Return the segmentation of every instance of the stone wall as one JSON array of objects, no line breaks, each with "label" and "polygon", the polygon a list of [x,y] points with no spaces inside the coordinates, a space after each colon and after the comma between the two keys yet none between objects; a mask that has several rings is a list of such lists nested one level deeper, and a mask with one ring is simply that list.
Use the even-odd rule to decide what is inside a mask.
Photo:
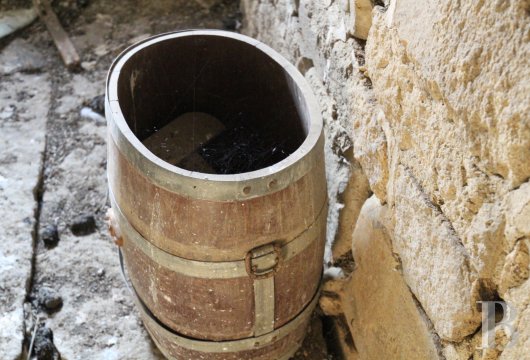
[{"label": "stone wall", "polygon": [[[330,202],[327,266],[342,266],[344,276],[324,285],[335,295],[321,298],[322,310],[346,324],[351,336],[345,351],[351,359],[530,359],[530,284],[529,277],[530,208],[530,2],[526,0],[473,1],[409,0],[243,0],[244,32],[270,45],[295,64],[312,86],[320,102],[326,127],[327,168]],[[481,305],[476,301],[503,300],[512,308],[514,336],[501,326],[496,326],[496,347],[481,350]]]}]

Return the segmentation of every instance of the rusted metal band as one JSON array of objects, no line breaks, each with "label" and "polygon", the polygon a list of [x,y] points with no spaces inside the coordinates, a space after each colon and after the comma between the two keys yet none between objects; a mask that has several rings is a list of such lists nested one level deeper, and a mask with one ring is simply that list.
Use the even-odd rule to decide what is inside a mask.
[{"label": "rusted metal band", "polygon": [[253,284],[254,294],[254,302],[255,306],[254,310],[255,314],[254,327],[254,335],[258,336],[269,333],[274,330],[275,318],[275,290],[274,277],[273,276],[263,279],[255,279]]},{"label": "rusted metal band", "polygon": [[[304,158],[286,168],[281,167],[281,162],[266,168],[250,173],[227,175],[206,174],[185,170],[165,162],[154,155],[140,142],[133,145],[120,131],[115,121],[108,121],[108,130],[112,139],[121,153],[131,164],[137,170],[152,183],[171,192],[197,199],[218,201],[241,200],[262,196],[282,190],[291,185],[324,161],[323,155],[324,137],[322,132],[314,146]],[[111,113],[110,117],[117,116],[115,107],[119,105],[117,101],[112,101],[109,106]],[[256,178],[248,178],[251,173],[262,173]],[[138,147],[144,148],[139,151]]]},{"label": "rusted metal band", "polygon": [[[122,234],[124,237],[124,247],[127,241],[131,241],[140,250],[158,264],[172,271],[191,277],[213,279],[222,279],[244,277],[248,276],[245,259],[237,261],[215,262],[209,262],[186,259],[169,253],[155,246],[136,231],[126,218],[117,204],[111,191],[109,189],[109,198]],[[309,226],[309,228],[295,238],[280,247],[281,261],[285,262],[297,255],[319,238],[322,228],[326,226],[327,208],[326,203],[321,210],[315,222]]]},{"label": "rusted metal band", "polygon": [[[323,147],[324,141],[322,120],[317,101],[308,83],[295,67],[271,48],[255,40],[240,34],[214,30],[195,30],[165,34],[150,38],[127,49],[118,57],[111,67],[107,81],[107,88],[105,105],[109,131],[119,150],[135,168],[154,184],[172,192],[198,199],[221,201],[228,201],[253,198],[276,192],[286,188],[323,162]],[[302,145],[285,159],[271,166],[253,172],[229,175],[207,174],[185,170],[165,162],[153,154],[142,144],[129,127],[122,113],[118,97],[118,81],[121,69],[131,57],[143,49],[159,42],[180,37],[199,35],[229,38],[252,46],[266,54],[280,65],[286,73],[291,91],[297,100],[298,111],[307,122],[303,124],[307,135]]]}]

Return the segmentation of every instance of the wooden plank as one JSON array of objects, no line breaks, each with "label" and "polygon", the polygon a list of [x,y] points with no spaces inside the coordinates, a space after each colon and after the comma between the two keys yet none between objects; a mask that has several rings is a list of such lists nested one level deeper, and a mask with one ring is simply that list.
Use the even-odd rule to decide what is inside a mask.
[{"label": "wooden plank", "polygon": [[188,156],[181,161],[177,166],[189,170],[197,172],[212,174],[216,174],[216,172],[206,161],[201,155],[196,152],[194,152]]},{"label": "wooden plank", "polygon": [[34,5],[38,12],[39,16],[46,26],[59,52],[64,63],[69,70],[73,70],[79,67],[80,63],[80,58],[75,48],[68,35],[60,23],[60,22],[53,10],[48,0],[34,0]]},{"label": "wooden plank", "polygon": [[[197,165],[199,169],[194,169],[186,168],[189,170],[200,171],[208,168],[207,163],[198,161],[196,157],[187,158],[193,153],[203,144],[219,134],[226,128],[218,119],[208,114],[199,112],[189,112],[180,116],[144,140],[143,143],[153,154],[165,161],[173,165],[177,165],[182,161],[186,159],[187,166]],[[209,172],[214,172],[211,168]]]}]

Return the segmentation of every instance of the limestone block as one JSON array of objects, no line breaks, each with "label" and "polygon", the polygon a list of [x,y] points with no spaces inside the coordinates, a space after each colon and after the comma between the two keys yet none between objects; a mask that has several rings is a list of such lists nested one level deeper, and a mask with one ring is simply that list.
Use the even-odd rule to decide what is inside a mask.
[{"label": "limestone block", "polygon": [[344,205],[340,213],[337,233],[332,246],[332,254],[334,260],[342,258],[351,254],[351,245],[353,232],[361,207],[369,196],[370,192],[368,181],[359,164],[354,159],[350,166],[350,177],[347,185],[341,196],[341,199]]},{"label": "limestone block", "polygon": [[[371,190],[375,193],[378,198],[385,202],[386,200],[386,192],[389,175],[388,155],[387,140],[379,121],[375,115],[364,121],[359,123],[355,130],[357,140],[354,145],[355,157],[359,162],[368,178]],[[378,117],[384,117],[383,113],[379,112]]]},{"label": "limestone block", "polygon": [[366,40],[372,23],[372,14],[373,2],[370,0],[345,0],[346,6],[350,16],[349,25],[350,25],[349,30],[354,37],[364,40]]},{"label": "limestone block", "polygon": [[528,305],[522,311],[519,316],[517,324],[517,337],[514,341],[513,345],[506,347],[500,355],[499,360],[525,359],[529,359],[530,337],[530,308]]},{"label": "limestone block", "polygon": [[393,251],[401,258],[405,280],[431,320],[437,332],[443,340],[457,341],[474,332],[481,322],[480,315],[474,306],[479,299],[480,291],[471,291],[478,286],[476,277],[470,268],[469,261],[465,249],[450,223],[440,210],[430,202],[416,180],[404,166],[400,165],[396,170],[396,176],[394,180],[390,204],[394,209]]},{"label": "limestone block", "polygon": [[530,268],[530,258],[529,249],[530,239],[521,239],[516,244],[512,252],[507,256],[501,275],[499,287],[499,294],[503,295],[511,288],[516,287],[520,285],[529,278]]},{"label": "limestone block", "polygon": [[530,182],[526,182],[517,189],[509,193],[506,198],[505,209],[506,207],[506,226],[504,234],[510,245],[513,246],[515,241],[523,237],[530,237]]},{"label": "limestone block", "polygon": [[504,203],[504,210],[506,221],[506,225],[504,231],[505,247],[510,252],[506,257],[499,281],[499,292],[501,296],[511,288],[518,286],[528,278],[529,272],[528,268],[529,264],[530,230],[530,183],[526,182],[517,189],[510,192],[506,195]]},{"label": "limestone block", "polygon": [[[530,85],[527,80],[530,76],[529,57],[530,53],[528,33],[528,4],[526,0],[506,1],[465,2],[429,0],[420,2],[412,0],[401,0],[396,2],[391,27],[397,29],[397,35],[391,42],[396,45],[400,43],[405,45],[407,54],[415,73],[428,84],[424,84],[414,81],[411,85],[422,88],[431,88],[447,110],[444,117],[465,125],[466,150],[479,158],[478,167],[492,175],[497,175],[506,179],[514,188],[530,177],[530,167],[527,160],[530,156],[530,123],[528,117],[530,106],[528,99]],[[389,70],[395,67],[395,62],[404,60],[395,58],[389,64]],[[374,44],[381,39],[373,38]],[[437,116],[432,112],[429,117]]]},{"label": "limestone block", "polygon": [[386,126],[392,129],[388,143],[395,141],[396,145],[389,147],[389,163],[403,163],[410,169],[432,202],[440,207],[452,224],[458,235],[465,241],[468,237],[467,233],[483,203],[495,203],[500,201],[505,193],[522,184],[530,175],[530,166],[527,160],[530,156],[529,83],[521,79],[529,78],[529,57],[528,38],[524,35],[528,30],[523,1],[503,2],[507,5],[498,7],[496,2],[465,3],[460,6],[454,0],[440,5],[437,0],[421,2],[405,0],[391,2],[386,14],[377,6],[367,46],[367,67],[379,105],[385,114]]},{"label": "limestone block", "polygon": [[498,326],[494,329],[495,333],[495,343],[490,347],[483,348],[482,340],[482,332],[480,331],[458,343],[444,342],[442,352],[446,360],[497,360],[502,351],[507,343],[506,334],[503,327]]},{"label": "limestone block", "polygon": [[[515,308],[516,312],[516,319],[512,324],[515,331],[515,335],[509,338],[512,342],[508,344],[503,350],[499,358],[500,360],[523,359],[529,359],[529,354],[528,350],[530,347],[530,279],[526,279],[521,285],[508,289],[503,295],[503,299],[511,306]],[[528,260],[527,258],[523,263],[526,262],[526,272],[530,271]],[[529,243],[530,241],[526,240],[526,249],[528,249]]]},{"label": "limestone block", "polygon": [[494,203],[484,203],[481,207],[462,237],[462,241],[467,253],[469,255],[471,264],[479,277],[486,279],[491,279],[497,284],[502,269],[508,246],[504,238],[505,219],[500,202]]},{"label": "limestone block", "polygon": [[[496,179],[491,179],[477,168],[476,160],[470,152],[466,152],[466,130],[464,124],[456,122],[450,115],[446,105],[439,96],[438,85],[418,76],[416,64],[400,41],[396,29],[387,29],[381,14],[375,16],[372,28],[372,36],[367,43],[367,67],[379,105],[384,114],[376,124],[386,131],[388,147],[388,164],[401,163],[410,168],[432,202],[440,206],[458,233],[461,237],[484,201],[495,201]],[[380,170],[366,168],[368,178],[375,177]],[[374,120],[365,119],[366,125]],[[380,44],[388,44],[387,48]],[[395,170],[389,169],[390,174]]]},{"label": "limestone block", "polygon": [[473,351],[475,345],[469,341],[465,340],[463,342],[455,343],[447,342],[449,343],[444,344],[442,352],[446,360],[450,360],[473,359]]},{"label": "limestone block", "polygon": [[379,199],[372,195],[363,206],[353,236],[353,250],[356,267],[348,283],[344,289],[344,311],[349,324],[361,359],[439,359],[436,336],[433,334],[432,327],[415,300],[401,273],[401,263],[393,252],[391,241],[385,226],[388,216],[386,207],[381,206]]}]

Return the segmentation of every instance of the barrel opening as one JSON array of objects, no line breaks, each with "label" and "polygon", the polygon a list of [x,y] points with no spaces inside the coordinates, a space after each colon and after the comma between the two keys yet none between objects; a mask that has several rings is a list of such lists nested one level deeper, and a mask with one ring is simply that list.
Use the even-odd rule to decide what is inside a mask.
[{"label": "barrel opening", "polygon": [[206,173],[235,174],[262,169],[281,161],[298,149],[308,135],[310,122],[305,100],[296,82],[283,66],[272,57],[257,47],[244,41],[224,36],[206,35],[189,35],[165,39],[144,45],[125,61],[118,78],[118,98],[124,118],[135,135],[151,152],[163,160],[184,169]]}]

